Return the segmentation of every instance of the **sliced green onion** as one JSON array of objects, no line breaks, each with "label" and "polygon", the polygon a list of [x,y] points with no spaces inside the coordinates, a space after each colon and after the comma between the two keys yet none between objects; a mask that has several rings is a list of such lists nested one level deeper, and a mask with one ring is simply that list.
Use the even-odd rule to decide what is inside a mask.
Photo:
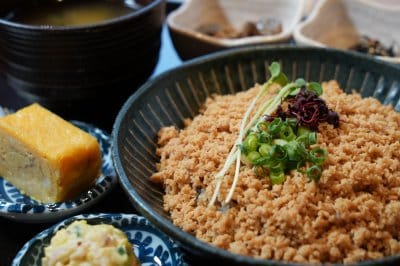
[{"label": "sliced green onion", "polygon": [[288,141],[294,140],[296,137],[292,129],[289,125],[286,125],[281,127],[281,131],[279,132],[279,136],[280,138],[285,140]]},{"label": "sliced green onion", "polygon": [[252,151],[248,153],[247,156],[248,160],[252,163],[254,164],[261,156],[259,152],[255,151]]},{"label": "sliced green onion", "polygon": [[284,147],[288,155],[288,159],[291,161],[299,161],[303,160],[308,157],[306,156],[308,155],[306,150],[302,144],[296,141],[289,141]]},{"label": "sliced green onion", "polygon": [[308,135],[311,131],[312,132],[309,128],[303,126],[299,126],[301,127],[298,127],[297,132],[297,136],[300,137],[304,135]]},{"label": "sliced green onion", "polygon": [[309,141],[308,134],[303,134],[305,135],[301,135],[298,137],[296,139],[297,142],[303,144],[305,146],[309,146],[308,142],[309,144]]},{"label": "sliced green onion", "polygon": [[288,141],[281,139],[274,139],[273,142],[273,144],[283,146],[287,144],[288,142]]},{"label": "sliced green onion", "polygon": [[314,180],[319,180],[320,176],[321,178],[322,171],[321,167],[317,165],[312,165],[314,166],[309,167],[306,171],[307,176],[311,179]]},{"label": "sliced green onion", "polygon": [[265,166],[268,164],[269,160],[269,158],[267,157],[262,157],[261,155],[261,157],[253,161],[253,163],[254,165]]},{"label": "sliced green onion", "polygon": [[246,152],[255,151],[257,149],[258,145],[258,138],[255,133],[250,133],[246,138],[244,142],[243,141],[243,146]]},{"label": "sliced green onion", "polygon": [[288,155],[288,160],[291,161],[297,161],[301,159],[300,155],[297,152],[297,147],[299,144],[299,143],[295,141],[290,141],[292,142],[288,142],[284,147]]},{"label": "sliced green onion", "polygon": [[265,143],[261,144],[258,150],[260,154],[260,155],[264,157],[268,155],[271,148],[272,147],[268,144]]},{"label": "sliced green onion", "polygon": [[294,130],[297,126],[298,120],[294,118],[286,118],[285,122]]},{"label": "sliced green onion", "polygon": [[318,165],[321,165],[325,160],[327,156],[327,151],[324,149],[317,147],[319,148],[315,148],[309,152],[309,155],[310,161]]},{"label": "sliced green onion", "polygon": [[275,118],[268,126],[268,131],[273,135],[278,135],[281,130],[284,124],[282,120],[279,118]]},{"label": "sliced green onion", "polygon": [[280,145],[273,145],[270,150],[269,152],[269,156],[271,159],[272,160],[284,161],[287,160],[288,155],[286,150]]},{"label": "sliced green onion", "polygon": [[304,144],[303,143],[299,143],[299,146],[297,147],[298,149],[297,151],[300,155],[301,153],[301,160],[304,161],[308,160],[308,152]]},{"label": "sliced green onion", "polygon": [[270,176],[271,183],[275,185],[278,184],[282,184],[285,180],[285,178],[286,180],[285,175],[283,171],[282,172],[276,173],[271,173]]},{"label": "sliced green onion", "polygon": [[261,143],[265,143],[270,144],[272,141],[272,136],[268,133],[264,131],[263,131],[258,134],[258,141]]},{"label": "sliced green onion", "polygon": [[284,172],[284,164],[283,166],[282,162],[278,161],[268,161],[267,166],[271,173],[275,173]]},{"label": "sliced green onion", "polygon": [[257,125],[257,129],[262,132],[263,131],[267,131],[268,129],[268,123],[263,121],[261,123],[260,121]]},{"label": "sliced green onion", "polygon": [[317,143],[317,137],[316,132],[310,132],[308,135],[308,145],[312,145]]},{"label": "sliced green onion", "polygon": [[296,170],[299,172],[304,174],[306,172],[305,167],[305,162],[303,161],[298,161],[297,163]]}]

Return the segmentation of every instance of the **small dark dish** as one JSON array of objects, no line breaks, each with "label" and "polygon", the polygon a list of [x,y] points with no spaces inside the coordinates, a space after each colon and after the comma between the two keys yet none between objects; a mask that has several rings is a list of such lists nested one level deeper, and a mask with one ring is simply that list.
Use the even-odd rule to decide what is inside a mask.
[{"label": "small dark dish", "polygon": [[[204,243],[173,225],[167,212],[163,210],[163,191],[155,184],[151,183],[149,178],[156,169],[156,163],[159,159],[156,155],[157,132],[161,127],[172,125],[182,128],[184,118],[193,117],[197,114],[200,106],[211,93],[226,94],[249,89],[255,82],[264,83],[269,76],[267,67],[273,61],[279,61],[289,78],[303,77],[307,80],[321,81],[336,79],[347,92],[358,90],[363,97],[373,96],[385,104],[392,104],[398,112],[400,108],[400,68],[387,63],[372,59],[368,56],[336,50],[315,48],[283,47],[269,48],[265,46],[256,46],[228,51],[194,60],[143,85],[124,105],[115,122],[113,132],[113,158],[115,167],[123,187],[137,210],[164,232],[181,243],[183,248],[189,253],[194,262],[227,265],[290,265],[287,263],[268,260],[263,260],[237,255]],[[400,265],[400,254],[379,260],[362,262],[356,265]]]},{"label": "small dark dish", "polygon": [[114,117],[124,100],[140,85],[150,76],[155,67],[158,60],[161,41],[161,29],[164,18],[165,4],[164,0],[105,0],[105,2],[118,3],[132,8],[131,12],[109,19],[96,21],[90,24],[66,26],[35,24],[25,24],[13,18],[19,12],[29,7],[34,11],[46,8],[50,5],[63,5],[77,2],[77,0],[67,0],[61,1],[51,0],[7,1],[0,2],[0,61],[4,66],[5,76],[8,83],[27,103],[37,102],[68,119],[75,119],[96,121],[113,121]]}]

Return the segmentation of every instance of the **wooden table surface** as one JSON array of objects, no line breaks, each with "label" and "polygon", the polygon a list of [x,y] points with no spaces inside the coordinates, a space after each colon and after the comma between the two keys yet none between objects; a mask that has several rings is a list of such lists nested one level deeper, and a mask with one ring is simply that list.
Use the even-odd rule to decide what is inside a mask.
[{"label": "wooden table surface", "polygon": [[[21,223],[1,217],[0,218],[0,266],[6,266],[10,265],[14,257],[20,248],[30,239],[40,232],[54,224],[55,223],[35,224],[31,224]],[[103,200],[94,206],[84,211],[86,213],[136,213],[136,211],[132,206],[122,188],[118,184]],[[177,55],[174,49],[169,36],[168,30],[164,26],[162,36],[162,44],[159,61],[152,75],[152,78],[165,71],[178,65],[182,62]],[[7,84],[5,79],[4,72],[0,66],[0,105],[8,108],[17,109],[28,104],[16,94]],[[106,123],[112,125],[113,121],[111,120]],[[168,6],[170,9],[176,6]],[[89,123],[92,121],[84,121]],[[107,130],[110,131],[111,126]]]}]

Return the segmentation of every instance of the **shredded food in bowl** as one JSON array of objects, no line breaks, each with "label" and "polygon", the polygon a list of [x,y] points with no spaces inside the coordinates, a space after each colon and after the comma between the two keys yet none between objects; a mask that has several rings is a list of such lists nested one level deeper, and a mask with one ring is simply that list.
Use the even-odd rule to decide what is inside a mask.
[{"label": "shredded food in bowl", "polygon": [[[231,166],[222,182],[215,205],[209,204],[215,190],[215,177],[222,167],[239,134],[241,121],[250,103],[261,89],[261,85],[233,95],[214,95],[207,99],[198,116],[191,120],[186,120],[184,129],[169,127],[162,128],[159,133],[157,154],[161,157],[157,172],[151,177],[153,181],[163,184],[165,190],[164,207],[170,214],[174,224],[200,239],[234,253],[262,258],[298,262],[321,263],[350,263],[383,257],[400,253],[400,114],[390,106],[385,106],[373,98],[361,98],[358,93],[347,94],[340,89],[336,81],[322,83],[324,91],[321,97],[340,117],[340,126],[323,123],[318,126],[316,145],[327,151],[328,155],[322,165],[323,171],[318,181],[310,180],[301,171],[292,170],[286,174],[284,182],[272,185],[270,178],[257,176],[251,167],[244,163],[240,164],[240,171],[234,194],[228,204],[223,203],[231,188],[235,167]],[[276,92],[277,88],[266,92],[265,98],[271,97]]]}]

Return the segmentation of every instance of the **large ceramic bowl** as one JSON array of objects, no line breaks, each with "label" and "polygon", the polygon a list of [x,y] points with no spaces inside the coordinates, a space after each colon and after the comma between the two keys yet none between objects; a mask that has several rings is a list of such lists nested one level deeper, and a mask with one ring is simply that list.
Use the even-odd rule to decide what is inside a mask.
[{"label": "large ceramic bowl", "polygon": [[116,114],[122,104],[130,94],[150,76],[154,69],[158,60],[161,41],[161,30],[164,19],[165,5],[165,0],[132,0],[128,1],[118,0],[100,1],[124,5],[132,11],[123,15],[113,18],[80,25],[28,24],[17,19],[19,10],[30,8],[34,11],[51,7],[57,8],[74,3],[78,4],[79,0],[47,0],[37,1],[33,0],[13,1],[5,0],[0,2],[0,61],[4,66],[5,77],[9,85],[28,103],[37,102],[67,119],[75,119],[95,121],[114,120]]},{"label": "large ceramic bowl", "polygon": [[[164,232],[179,242],[196,262],[213,265],[220,263],[220,265],[289,265],[281,262],[262,260],[233,254],[205,243],[173,225],[168,213],[163,210],[163,190],[157,185],[152,183],[149,178],[156,170],[156,164],[159,159],[156,154],[157,132],[161,127],[172,125],[182,128],[184,118],[194,117],[207,96],[214,93],[225,94],[245,90],[257,82],[264,83],[268,75],[267,66],[273,61],[279,61],[290,79],[303,76],[306,80],[322,81],[336,79],[347,92],[358,90],[363,97],[372,96],[387,104],[391,104],[400,111],[400,68],[390,64],[359,54],[327,49],[315,48],[284,47],[270,48],[263,46],[256,46],[227,51],[200,58],[162,75],[144,85],[126,101],[115,121],[113,132],[113,158],[115,167],[123,187],[137,210]],[[400,255],[371,262],[364,262],[357,265],[400,265]]]}]

